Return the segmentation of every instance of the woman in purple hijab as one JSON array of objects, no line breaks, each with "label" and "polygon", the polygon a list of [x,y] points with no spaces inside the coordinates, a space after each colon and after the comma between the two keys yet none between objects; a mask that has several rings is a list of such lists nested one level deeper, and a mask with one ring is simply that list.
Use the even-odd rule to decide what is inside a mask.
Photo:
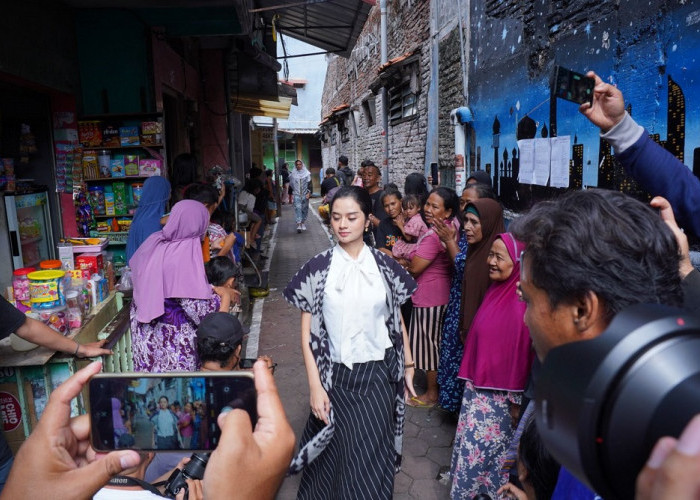
[{"label": "woman in purple hijab", "polygon": [[150,235],[134,254],[130,261],[134,291],[134,299],[131,306],[131,328],[134,371],[164,372],[171,371],[193,371],[198,369],[199,363],[196,354],[196,330],[201,318],[212,312],[229,310],[230,298],[227,289],[211,286],[206,280],[201,242],[209,223],[209,213],[202,203],[191,200],[184,200],[175,204],[163,229]]}]

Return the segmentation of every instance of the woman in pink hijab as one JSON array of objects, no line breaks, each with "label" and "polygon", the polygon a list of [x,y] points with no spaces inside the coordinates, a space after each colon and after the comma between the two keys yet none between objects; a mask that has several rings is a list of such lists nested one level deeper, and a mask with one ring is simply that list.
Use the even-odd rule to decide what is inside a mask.
[{"label": "woman in pink hijab", "polygon": [[452,498],[471,498],[480,493],[486,493],[496,498],[498,488],[507,482],[507,477],[501,472],[503,463],[517,424],[522,397],[534,355],[528,329],[524,323],[525,304],[517,296],[517,284],[520,278],[520,261],[524,245],[507,232],[497,236],[491,246],[487,259],[482,265],[487,266],[491,283],[474,317],[466,337],[463,357],[458,377],[466,380],[452,454]]},{"label": "woman in pink hijab", "polygon": [[184,200],[175,204],[163,229],[152,234],[136,251],[130,261],[134,291],[134,299],[131,306],[131,328],[134,371],[164,372],[171,371],[194,371],[200,367],[196,354],[196,331],[201,318],[212,312],[221,311],[228,312],[231,298],[227,288],[213,287],[207,282],[203,259],[201,242],[209,223],[209,213],[202,203],[191,200]]}]

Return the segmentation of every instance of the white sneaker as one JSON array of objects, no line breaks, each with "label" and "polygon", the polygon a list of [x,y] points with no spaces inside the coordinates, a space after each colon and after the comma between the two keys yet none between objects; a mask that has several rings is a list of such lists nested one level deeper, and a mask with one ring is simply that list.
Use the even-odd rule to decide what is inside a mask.
[{"label": "white sneaker", "polygon": [[297,225],[297,229],[296,227],[297,233],[301,233],[302,231],[302,224],[300,223],[298,224]]},{"label": "white sneaker", "polygon": [[304,223],[301,224],[301,229],[302,231],[306,231],[307,229]]}]

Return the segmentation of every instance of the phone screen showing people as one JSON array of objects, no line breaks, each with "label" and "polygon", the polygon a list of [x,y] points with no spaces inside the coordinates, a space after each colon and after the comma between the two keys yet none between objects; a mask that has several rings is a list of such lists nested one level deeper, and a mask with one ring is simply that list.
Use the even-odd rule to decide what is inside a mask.
[{"label": "phone screen showing people", "polygon": [[229,373],[206,373],[161,374],[142,376],[138,374],[98,375],[89,381],[89,393],[91,424],[91,443],[94,450],[105,451],[117,449],[206,451],[215,449],[221,434],[216,419],[221,412],[233,409],[242,409],[248,412],[254,428],[257,420],[256,395],[252,374],[244,372]]}]

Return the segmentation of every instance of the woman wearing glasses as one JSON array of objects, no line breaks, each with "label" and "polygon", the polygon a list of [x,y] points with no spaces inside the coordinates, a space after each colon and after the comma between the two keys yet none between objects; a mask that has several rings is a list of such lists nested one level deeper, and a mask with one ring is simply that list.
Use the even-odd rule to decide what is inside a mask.
[{"label": "woman wearing glasses", "polygon": [[520,257],[525,246],[508,233],[498,234],[491,247],[485,265],[492,283],[488,289],[467,333],[463,357],[458,376],[465,380],[465,384],[452,458],[452,498],[471,498],[479,493],[486,493],[495,498],[499,487],[508,481],[501,471],[518,419],[522,397],[534,355],[528,330],[523,321],[526,305],[519,300],[516,287],[520,277]]}]

